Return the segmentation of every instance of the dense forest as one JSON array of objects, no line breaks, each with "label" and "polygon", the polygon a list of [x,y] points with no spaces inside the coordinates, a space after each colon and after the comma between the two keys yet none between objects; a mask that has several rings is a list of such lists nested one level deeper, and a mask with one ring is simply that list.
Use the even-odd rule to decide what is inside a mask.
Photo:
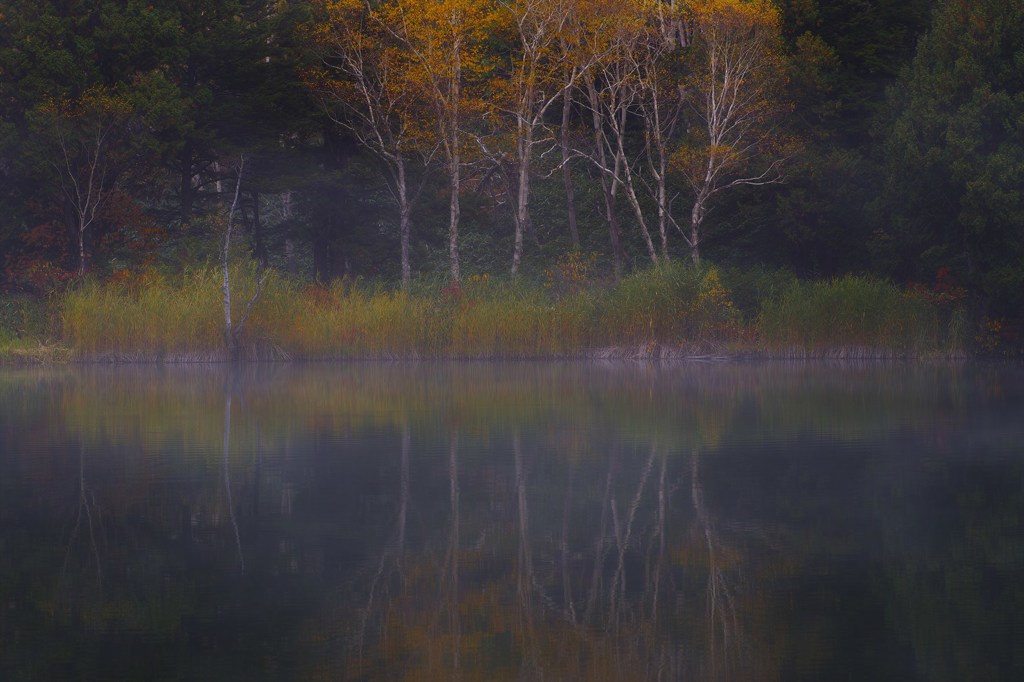
[{"label": "dense forest", "polygon": [[101,0],[6,0],[0,11],[0,285],[7,292],[49,293],[81,282],[129,280],[143,272],[177,273],[221,258],[227,225],[237,218],[246,258],[304,282],[373,281],[406,289],[425,279],[452,283],[501,274],[538,280],[586,266],[594,279],[615,282],[640,269],[670,261],[787,273],[806,280],[865,275],[969,305],[974,326],[1013,330],[1024,306],[1024,0]]}]

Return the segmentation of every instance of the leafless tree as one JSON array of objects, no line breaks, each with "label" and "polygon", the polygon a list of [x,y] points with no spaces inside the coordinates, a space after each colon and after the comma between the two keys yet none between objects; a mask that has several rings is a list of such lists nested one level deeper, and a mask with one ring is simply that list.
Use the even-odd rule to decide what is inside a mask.
[{"label": "leafless tree", "polygon": [[245,307],[242,315],[236,324],[232,323],[231,287],[230,276],[230,252],[234,221],[238,205],[244,168],[245,158],[241,155],[237,169],[237,178],[233,200],[229,209],[222,248],[222,292],[224,315],[224,334],[225,344],[230,358],[235,361],[239,357],[239,340],[241,332],[263,290],[270,271],[259,265],[256,287]]},{"label": "leafless tree", "polygon": [[42,110],[45,131],[56,141],[58,156],[50,163],[58,175],[61,192],[74,215],[78,255],[78,276],[84,276],[87,259],[85,240],[86,234],[96,221],[100,210],[109,195],[116,190],[116,181],[122,170],[118,157],[124,150],[131,113],[131,108],[125,99],[101,88],[92,88],[74,102],[62,101],[49,102]]}]

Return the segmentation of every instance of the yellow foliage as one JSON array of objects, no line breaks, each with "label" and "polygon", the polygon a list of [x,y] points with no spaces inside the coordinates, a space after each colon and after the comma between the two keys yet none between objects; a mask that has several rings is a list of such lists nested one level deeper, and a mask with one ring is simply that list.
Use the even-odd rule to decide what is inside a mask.
[{"label": "yellow foliage", "polygon": [[88,117],[104,120],[110,119],[115,120],[126,117],[131,112],[131,106],[127,98],[103,86],[91,86],[82,95],[74,99],[49,97],[45,99],[42,108],[43,112],[60,116],[68,120],[75,120]]},{"label": "yellow foliage", "polygon": [[557,293],[577,293],[592,284],[592,274],[599,255],[595,252],[586,255],[580,251],[570,251],[559,258],[553,266],[545,270],[545,281],[544,285],[547,290]]}]

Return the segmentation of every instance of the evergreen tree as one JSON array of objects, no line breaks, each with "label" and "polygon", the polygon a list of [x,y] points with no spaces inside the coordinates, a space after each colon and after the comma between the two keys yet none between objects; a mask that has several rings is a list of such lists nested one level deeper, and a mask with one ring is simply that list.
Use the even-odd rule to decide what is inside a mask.
[{"label": "evergreen tree", "polygon": [[873,158],[872,121],[885,101],[885,90],[912,56],[918,37],[926,28],[934,0],[780,0],[784,35],[792,55],[789,74],[790,96],[795,105],[792,123],[803,144],[803,153],[794,158],[788,169],[786,182],[774,192],[738,193],[734,205],[724,207],[713,217],[715,224],[708,245],[713,258],[743,262],[758,261],[785,265],[804,275],[823,276],[874,269],[867,246],[871,235],[870,215],[865,208],[878,193],[881,177]]},{"label": "evergreen tree", "polygon": [[[0,19],[0,187],[0,242],[7,257],[1,265],[10,277],[38,271],[43,279],[61,276],[61,269],[82,271],[85,242],[99,242],[98,228],[110,231],[101,214],[104,196],[126,190],[128,183],[143,189],[153,164],[146,158],[155,141],[152,134],[169,112],[165,104],[169,86],[160,67],[159,50],[173,42],[174,23],[166,13],[138,0],[96,2],[12,0],[4,5]],[[116,111],[118,115],[96,117],[95,113]],[[90,213],[88,235],[82,227]],[[129,174],[133,183],[122,182]]]},{"label": "evergreen tree", "polygon": [[941,268],[948,268],[959,281],[970,285],[1001,313],[1019,314],[1024,307],[1024,55],[1024,0],[944,0],[938,8],[932,29],[922,41],[914,59],[889,94],[889,113],[884,122],[887,172],[884,194],[879,202],[879,230],[873,246],[897,277],[928,280]]}]

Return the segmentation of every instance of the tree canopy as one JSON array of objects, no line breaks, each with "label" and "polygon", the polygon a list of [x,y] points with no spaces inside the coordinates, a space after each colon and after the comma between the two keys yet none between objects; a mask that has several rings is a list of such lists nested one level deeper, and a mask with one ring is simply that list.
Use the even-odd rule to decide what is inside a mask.
[{"label": "tree canopy", "polygon": [[882,2],[793,0],[448,0],[443,3],[408,0],[183,0],[154,4],[134,0],[11,2],[0,13],[0,243],[4,288],[44,290],[87,274],[103,277],[141,266],[179,268],[217,254],[217,214],[224,211],[233,163],[245,153],[248,175],[238,206],[253,257],[322,282],[345,274],[409,281],[418,275],[501,271],[536,273],[571,252],[592,252],[608,276],[621,276],[631,264],[701,256],[726,264],[784,267],[806,276],[872,271],[900,282],[931,282],[941,268],[1001,315],[1019,312],[1024,271],[1022,248],[1022,6],[1020,0]]}]

